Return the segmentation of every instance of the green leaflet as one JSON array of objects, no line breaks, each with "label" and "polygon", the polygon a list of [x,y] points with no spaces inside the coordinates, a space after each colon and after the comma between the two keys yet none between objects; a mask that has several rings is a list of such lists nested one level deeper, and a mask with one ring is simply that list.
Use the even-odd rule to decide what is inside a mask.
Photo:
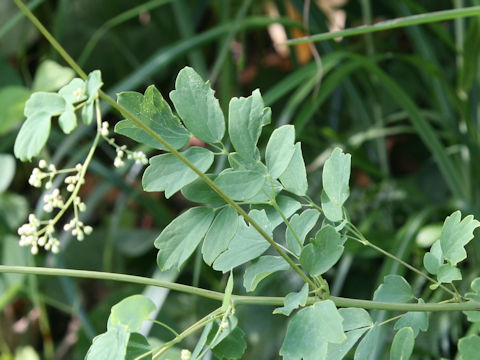
[{"label": "green leaflet", "polygon": [[231,271],[225,288],[224,295],[221,308],[223,312],[227,311],[228,307],[230,306],[230,302],[233,290],[234,283],[233,272]]},{"label": "green leaflet", "polygon": [[106,332],[95,337],[86,355],[85,360],[121,360],[125,359],[126,351],[129,340],[130,334],[125,326],[119,326],[115,327],[110,327]]},{"label": "green leaflet", "polygon": [[101,77],[100,71],[96,70],[90,73],[89,73],[88,77],[86,81],[86,87],[85,85],[86,91],[87,99],[86,103],[82,109],[82,119],[84,123],[88,125],[92,122],[94,113],[94,101],[98,96],[98,92],[103,84]]},{"label": "green leaflet", "polygon": [[238,98],[232,98],[229,104],[229,114],[228,129],[230,140],[238,155],[248,162],[250,162],[257,157],[258,153],[256,145],[262,130],[262,127],[270,123],[271,113],[271,108],[265,108],[259,89],[253,91],[251,96],[246,98],[242,97]]},{"label": "green leaflet", "polygon": [[[123,92],[118,95],[117,102],[138,117],[142,123],[159,135],[175,149],[179,149],[186,145],[190,138],[190,134],[181,124],[178,118],[172,112],[171,108],[153,84],[147,88],[144,95],[136,92]],[[163,145],[143,130],[136,126],[134,122],[126,118],[115,125],[115,132],[129,137],[140,143],[142,143],[157,149],[166,150]]]},{"label": "green leaflet", "polygon": [[448,263],[447,263],[440,266],[437,271],[437,276],[438,282],[443,283],[452,283],[452,281],[458,280],[462,280],[462,276],[460,271],[461,270],[456,267]]},{"label": "green leaflet", "polygon": [[53,61],[47,59],[40,64],[37,69],[32,85],[32,91],[36,92],[41,91],[49,92],[50,91],[56,91],[60,88],[68,83],[75,76],[75,72],[69,67],[64,67]]},{"label": "green leaflet", "polygon": [[461,356],[461,360],[467,360],[474,359],[478,358],[478,354],[480,353],[480,336],[476,335],[471,335],[460,339],[458,343],[458,349]]},{"label": "green leaflet", "polygon": [[[140,356],[150,351],[151,347],[146,338],[142,335],[138,333],[132,333],[130,336],[127,347],[126,352],[125,360],[135,360]],[[142,359],[149,360],[153,359],[151,353],[150,355],[142,357]]]},{"label": "green leaflet", "polygon": [[[472,300],[476,301],[480,301],[480,278],[477,278],[472,281],[470,286],[473,291],[465,294],[465,297]],[[480,322],[480,311],[466,311],[462,312],[467,316],[468,321],[473,322]]]},{"label": "green leaflet", "polygon": [[328,300],[318,302],[299,311],[288,324],[286,335],[280,351],[280,355],[287,359],[321,360],[326,359],[329,342],[339,344],[347,340],[342,327],[343,319],[332,301]]},{"label": "green leaflet", "polygon": [[[144,190],[148,192],[157,191],[165,191],[165,197],[169,198],[183,187],[197,179],[198,175],[191,169],[171,153],[155,156],[150,159],[150,166],[145,170],[142,181]],[[214,156],[212,152],[202,147],[191,147],[182,153],[187,159],[201,171],[204,172],[208,170],[213,162]]]},{"label": "green leaflet", "polygon": [[[184,186],[181,190],[182,195],[187,199],[193,202],[202,204],[217,205],[224,204],[225,200],[220,197],[215,191],[200,178],[198,178],[189,184]],[[216,175],[206,174],[206,176],[213,180],[216,178]]]},{"label": "green leaflet", "polygon": [[398,302],[405,303],[413,299],[413,292],[411,287],[407,281],[402,277],[398,275],[388,275],[384,277],[384,282],[376,290],[373,297],[373,301],[388,302]]},{"label": "green leaflet", "polygon": [[456,211],[446,218],[442,230],[440,241],[443,257],[450,263],[455,266],[459,262],[465,259],[467,256],[464,246],[473,239],[473,231],[480,226],[480,222],[474,219],[472,215],[467,216],[461,221],[461,211]]},{"label": "green leaflet", "polygon": [[254,291],[258,284],[265,278],[275,272],[281,271],[285,271],[289,269],[288,263],[280,256],[275,256],[267,255],[261,257],[255,262],[246,268],[245,272],[243,285],[248,292]]},{"label": "green leaflet", "polygon": [[272,179],[277,179],[285,171],[291,160],[295,150],[294,144],[295,138],[295,129],[293,125],[285,125],[278,128],[273,131],[267,144],[265,158],[267,168]]},{"label": "green leaflet", "polygon": [[415,340],[414,335],[414,330],[410,327],[404,327],[395,334],[391,347],[390,352],[390,360],[408,360],[412,354]]},{"label": "green leaflet", "polygon": [[155,241],[154,245],[159,250],[157,258],[157,262],[162,272],[175,266],[178,270],[193,252],[203,238],[212,223],[214,216],[214,209],[203,207],[196,207],[190,209],[176,218],[166,227]]},{"label": "green leaflet", "polygon": [[[425,312],[409,312],[405,314],[395,323],[394,327],[395,331],[405,327],[410,327],[414,332],[414,336],[416,337],[420,330],[424,332],[428,330],[429,324],[429,313]],[[418,301],[419,304],[424,304],[424,301],[420,298]]]},{"label": "green leaflet", "polygon": [[300,263],[305,270],[312,275],[321,275],[333,267],[340,258],[344,249],[342,240],[340,234],[330,225],[326,225],[319,231],[317,233],[314,239],[303,248],[300,258]]},{"label": "green leaflet", "polygon": [[[284,215],[287,219],[294,214],[297,210],[301,208],[301,204],[297,201],[289,196],[279,195],[276,199],[277,204],[280,209]],[[273,228],[274,229],[284,221],[281,216],[273,206],[265,204],[258,204],[258,205],[251,206],[256,209],[261,209],[265,210],[267,216]]]},{"label": "green leaflet", "polygon": [[368,360],[370,354],[374,351],[376,346],[378,343],[378,339],[380,331],[380,328],[377,323],[370,329],[364,337],[359,343],[355,352],[354,360]]},{"label": "green leaflet", "polygon": [[8,154],[0,154],[0,167],[2,174],[0,177],[0,193],[4,192],[9,186],[14,177],[16,168],[16,164],[14,159],[12,155]]},{"label": "green leaflet", "polygon": [[441,248],[441,245],[439,240],[438,240],[433,243],[429,253],[428,251],[424,256],[423,262],[426,269],[429,273],[436,275],[439,267],[443,264],[443,256]]},{"label": "green leaflet", "polygon": [[[271,245],[258,233],[256,229],[248,225],[241,219],[237,232],[229,244],[228,249],[221,254],[215,261],[213,265],[213,269],[224,272],[229,271],[235,267],[245,263],[258,257],[264,253]],[[252,210],[248,213],[254,220],[268,235],[272,236],[272,226],[265,213],[263,210]]]},{"label": "green leaflet", "polygon": [[342,360],[362,335],[372,327],[372,321],[370,316],[366,310],[358,308],[343,308],[338,310],[343,319],[343,328],[347,337],[345,341],[339,344],[331,343],[328,344],[327,356],[326,360]]},{"label": "green leaflet", "polygon": [[290,316],[291,312],[301,306],[301,307],[305,306],[308,299],[308,284],[304,284],[299,292],[292,292],[286,295],[284,299],[284,306],[274,309],[273,314],[282,314],[286,316]]},{"label": "green leaflet", "polygon": [[284,172],[280,175],[279,179],[285,189],[296,195],[300,196],[304,196],[307,192],[308,187],[307,176],[307,171],[305,168],[305,163],[303,160],[302,151],[302,147],[300,143],[296,143],[294,152],[290,161],[287,167]]},{"label": "green leaflet", "polygon": [[232,199],[236,201],[244,201],[256,195],[262,188],[265,182],[265,178],[264,174],[255,171],[226,169],[220,173],[214,182]]},{"label": "green leaflet", "polygon": [[193,135],[202,141],[209,143],[215,143],[220,142],[224,135],[225,129],[225,120],[218,101],[214,96],[214,91],[210,88],[209,83],[205,83],[200,76],[191,67],[186,67],[179,72],[176,79],[175,90],[170,92],[170,97],[174,105],[177,112],[185,125]]},{"label": "green leaflet", "polygon": [[230,242],[237,232],[241,218],[233,208],[228,206],[219,211],[205,237],[202,248],[203,260],[210,266],[220,254],[228,248]]},{"label": "green leaflet", "polygon": [[14,153],[17,158],[23,161],[28,161],[38,155],[47,142],[50,133],[51,119],[51,114],[44,112],[40,112],[30,116],[29,116],[22,126],[17,136],[14,147]]},{"label": "green leaflet", "polygon": [[37,113],[47,113],[51,116],[55,116],[59,115],[64,111],[65,107],[65,99],[61,95],[54,93],[42,92],[38,92],[31,95],[28,101],[26,102],[24,110],[24,114],[27,118],[27,119]]},{"label": "green leaflet", "polygon": [[67,102],[66,102],[65,106],[65,110],[59,117],[59,125],[62,130],[65,134],[69,134],[70,133],[76,128],[77,124],[77,120],[74,107],[71,103]]},{"label": "green leaflet", "polygon": [[133,295],[122,300],[111,308],[111,313],[109,318],[109,322],[111,325],[116,327],[120,325],[125,327],[130,332],[134,332],[139,331],[144,320],[149,319],[149,315],[156,309],[155,304],[147,297],[143,295]]},{"label": "green leaflet", "polygon": [[22,86],[18,86],[8,86],[0,88],[0,136],[8,132],[23,120],[23,112],[24,106],[30,95],[30,90]]},{"label": "green leaflet", "polygon": [[241,359],[247,347],[247,344],[245,338],[245,333],[240,327],[236,326],[219,344],[213,347],[212,351],[218,359]]},{"label": "green leaflet", "polygon": [[349,196],[349,185],[351,161],[351,154],[344,154],[340,148],[335,148],[329,158],[325,163],[322,174],[323,190],[321,199],[322,207],[328,219],[335,222],[342,220],[343,216],[341,210],[344,203]]},{"label": "green leaflet", "polygon": [[[315,225],[317,223],[320,213],[315,209],[309,209],[299,214],[294,214],[290,220],[290,225],[294,232],[297,236],[301,244],[303,244],[306,236]],[[291,230],[287,227],[285,232],[285,236],[287,248],[297,255],[300,255],[301,251],[301,248],[297,240]]]}]

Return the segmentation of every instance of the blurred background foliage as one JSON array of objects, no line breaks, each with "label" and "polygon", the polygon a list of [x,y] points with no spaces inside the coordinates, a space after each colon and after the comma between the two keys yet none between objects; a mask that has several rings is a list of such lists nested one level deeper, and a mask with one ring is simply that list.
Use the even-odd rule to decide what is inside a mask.
[{"label": "blurred background foliage", "polygon": [[[322,164],[335,145],[352,154],[352,194],[346,206],[350,215],[369,240],[421,269],[424,250],[438,237],[443,219],[456,208],[480,218],[479,68],[480,30],[478,18],[462,19],[290,47],[279,44],[286,39],[433,11],[480,5],[480,0],[396,1],[350,0],[269,0],[265,1],[179,0],[32,0],[27,4],[86,72],[100,68],[107,93],[114,94],[123,90],[143,91],[150,84],[155,84],[165,97],[174,86],[175,76],[184,65],[192,66],[205,78],[211,80],[224,111],[231,96],[246,96],[259,87],[267,105],[273,107],[272,128],[288,123],[295,124],[309,172],[310,196],[319,202]],[[203,264],[197,253],[180,272],[159,273],[152,241],[169,221],[192,204],[178,194],[167,202],[162,195],[142,193],[140,181],[143,170],[135,165],[119,171],[111,166],[115,155],[108,147],[100,147],[82,192],[89,208],[83,219],[96,227],[94,233],[81,244],[62,234],[63,249],[60,255],[41,254],[33,257],[17,245],[16,229],[31,211],[41,215],[41,192],[28,186],[27,180],[35,164],[21,164],[10,155],[23,115],[23,106],[32,91],[55,91],[75,76],[53,49],[22,16],[12,1],[0,1],[0,244],[2,264],[49,266],[119,272],[163,279],[222,291],[226,279]],[[94,335],[103,332],[111,306],[127,295],[144,292],[155,300],[160,310],[157,318],[180,331],[215,307],[213,302],[166,290],[90,280],[7,275],[0,277],[0,360],[41,358],[82,359]],[[420,279],[372,251],[350,243],[342,260],[327,276],[333,295],[369,299],[386,274],[403,274],[425,301],[441,301]],[[249,346],[244,359],[276,359],[285,330],[285,319],[272,315],[269,307],[244,306],[236,309]],[[417,338],[414,359],[455,358],[457,339],[467,332],[474,332],[460,314],[437,314],[431,317],[430,331]],[[84,157],[95,130],[82,126],[67,138],[55,127],[42,157],[66,167]],[[281,296],[300,287],[299,279],[290,273],[268,277],[254,293]],[[480,243],[473,240],[464,270],[465,284],[478,275]],[[384,330],[372,359],[384,359],[392,334]],[[169,334],[157,326],[146,326],[142,331],[155,341],[167,341]],[[121,118],[104,106],[104,117],[112,125]],[[181,346],[191,348],[196,344],[193,336]],[[375,320],[388,318],[386,313],[373,313]],[[245,293],[239,280],[234,292]],[[259,142],[265,146],[268,133]],[[178,349],[168,356],[178,358]]]}]

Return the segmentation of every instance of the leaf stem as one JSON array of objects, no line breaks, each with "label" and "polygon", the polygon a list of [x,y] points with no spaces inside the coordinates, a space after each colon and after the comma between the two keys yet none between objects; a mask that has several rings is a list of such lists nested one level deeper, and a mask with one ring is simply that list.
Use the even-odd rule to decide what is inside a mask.
[{"label": "leaf stem", "polygon": [[[107,102],[124,116],[134,122],[136,126],[143,130],[149,135],[159,142],[171,153],[191,169],[209,186],[230,205],[250,224],[254,227],[257,231],[279,254],[301,278],[313,288],[315,288],[315,284],[278,245],[239,205],[221,190],[215,183],[196,167],[184,156],[150,128],[143,123],[139,118],[127,109],[116,102],[112,97],[100,90],[99,93],[101,98]],[[64,59],[77,73],[81,77],[86,81],[87,75],[73,59],[27,7],[23,3],[21,0],[13,0],[16,4]]]},{"label": "leaf stem", "polygon": [[[199,296],[222,302],[224,298],[224,293],[194,287],[185,285],[138,276],[123,274],[83,270],[37,267],[0,265],[0,273],[10,273],[55,276],[62,276],[125,282],[138,284],[146,286],[154,286]],[[354,299],[331,296],[328,298],[335,303],[337,307],[354,307],[358,308],[406,312],[411,311],[423,312],[450,311],[459,311],[480,310],[480,302],[470,301],[459,303],[426,303],[422,304],[412,303],[389,303],[366,300]],[[232,295],[232,300],[235,306],[242,305],[284,306],[284,297],[243,296],[237,295]],[[315,297],[309,297],[307,304],[311,305],[319,299]]]}]

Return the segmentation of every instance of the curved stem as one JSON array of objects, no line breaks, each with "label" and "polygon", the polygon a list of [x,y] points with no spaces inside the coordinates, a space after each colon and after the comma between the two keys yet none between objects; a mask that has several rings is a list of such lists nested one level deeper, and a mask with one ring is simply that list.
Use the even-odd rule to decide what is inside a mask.
[{"label": "curved stem", "polygon": [[[257,231],[278,253],[301,278],[313,288],[315,288],[314,282],[310,279],[266,232],[233,200],[219,188],[216,184],[194,165],[190,161],[155,132],[147,126],[134,114],[124,107],[116,103],[116,101],[103,91],[99,91],[100,97],[107,102],[124,116],[134,122],[136,126],[144,131],[150,136],[159,142],[171,153],[192,170],[211,188],[240,214],[250,225],[254,227]],[[63,48],[50,33],[24,4],[21,0],[13,0],[16,4],[64,59],[77,73],[83,80],[87,79],[87,75],[73,59]]]},{"label": "curved stem", "polygon": [[[61,276],[126,282],[160,287],[172,290],[195,295],[211,299],[222,302],[224,298],[224,293],[194,287],[186,285],[169,282],[138,276],[115,273],[81,270],[53,268],[0,265],[0,273],[11,273],[54,276]],[[384,310],[405,312],[412,311],[424,312],[449,311],[459,311],[480,310],[480,302],[470,301],[459,303],[426,303],[422,304],[414,303],[389,303],[366,300],[354,299],[330,296],[329,300],[333,301],[337,307],[354,307],[368,309]],[[284,297],[244,296],[236,295],[232,295],[231,299],[235,305],[245,305],[284,306]],[[319,298],[309,297],[307,304],[311,305],[316,302]]]}]

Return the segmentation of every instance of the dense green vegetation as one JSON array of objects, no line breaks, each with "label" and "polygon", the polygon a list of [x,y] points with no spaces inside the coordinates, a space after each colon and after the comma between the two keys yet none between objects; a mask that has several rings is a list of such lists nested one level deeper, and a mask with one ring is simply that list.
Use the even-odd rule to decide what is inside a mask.
[{"label": "dense green vegetation", "polygon": [[[478,300],[478,237],[473,236],[480,217],[479,98],[480,1],[346,1],[342,8],[332,8],[329,1],[312,2],[307,9],[303,1],[127,1],[68,1],[33,0],[28,5],[52,35],[37,30],[17,7],[18,0],[0,2],[0,234],[1,264],[101,271],[106,274],[18,268],[0,277],[0,359],[26,359],[28,351],[46,359],[83,359],[96,335],[105,333],[108,317],[110,337],[127,339],[129,350],[147,348],[138,331],[147,336],[153,350],[173,337],[196,323],[199,331],[172,346],[163,358],[181,358],[181,349],[194,349],[205,325],[204,345],[219,342],[223,327],[233,335],[214,349],[214,355],[258,359],[296,358],[322,350],[291,338],[310,319],[336,313],[326,320],[332,330],[328,337],[316,322],[308,329],[327,345],[343,341],[341,319],[350,319],[351,331],[370,336],[357,351],[359,358],[371,349],[371,358],[382,359],[413,349],[412,359],[471,358],[480,344],[478,314],[467,307],[464,296]],[[230,203],[214,218],[239,219],[243,239],[272,240],[271,247],[241,255],[241,240],[219,250],[215,232],[197,248],[213,220],[212,208],[228,199],[239,202],[242,208]],[[18,227],[48,218],[44,212],[66,208],[55,237],[49,235],[41,246],[29,244],[28,227],[20,231],[24,247],[19,247]],[[328,21],[341,20],[345,13],[347,28],[418,14],[422,16],[339,34],[345,38],[326,34]],[[43,195],[63,182],[59,169],[70,169],[71,207]],[[218,196],[178,160],[177,149],[221,190]],[[278,207],[303,239],[281,227],[271,228]],[[288,47],[273,46],[272,37],[284,34],[289,38],[324,34],[290,43]],[[424,303],[440,303],[439,312],[400,314]],[[408,307],[349,302],[345,298],[410,303]],[[262,188],[265,176],[270,179],[273,197],[251,201]],[[246,159],[262,159],[266,173],[259,177]],[[144,114],[151,111],[167,121],[156,129]],[[321,211],[291,215],[300,209],[294,202]],[[155,319],[168,326],[143,322],[154,311]],[[235,295],[259,296],[263,305],[251,305],[255,300]],[[334,307],[364,307],[372,311],[342,309],[339,313]],[[309,301],[308,305],[288,318],[284,315]],[[219,324],[200,320],[210,312]],[[90,358],[103,358],[97,345]],[[141,276],[137,278],[119,277],[105,272]],[[226,234],[237,231],[224,226],[218,233]],[[144,174],[145,157],[154,157]],[[185,125],[177,124],[169,105]],[[264,296],[285,297],[286,301],[270,300]],[[248,194],[234,185],[248,184]],[[198,113],[209,122],[196,124]],[[88,81],[71,79],[89,74]],[[266,254],[251,266],[246,262]],[[138,127],[142,121],[153,133]],[[68,61],[68,53],[82,69]],[[245,111],[246,102],[257,111]],[[217,156],[236,151],[238,156]],[[272,268],[279,271],[263,279]],[[252,225],[247,227],[236,211]],[[209,296],[202,289],[217,291]],[[302,175],[304,162],[308,181]],[[242,121],[256,124],[249,128]]]}]

